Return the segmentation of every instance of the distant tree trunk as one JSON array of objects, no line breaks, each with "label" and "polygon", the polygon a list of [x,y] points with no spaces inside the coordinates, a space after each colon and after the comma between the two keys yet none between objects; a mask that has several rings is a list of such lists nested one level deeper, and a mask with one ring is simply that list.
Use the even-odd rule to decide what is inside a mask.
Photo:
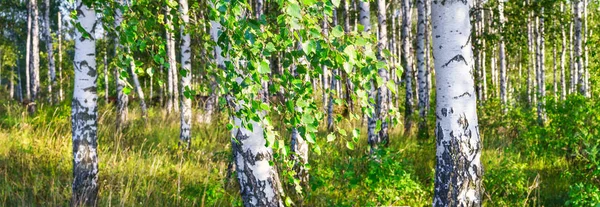
[{"label": "distant tree trunk", "polygon": [[108,49],[108,44],[106,44],[104,54],[103,61],[104,65],[104,84],[105,88],[104,93],[105,102],[109,103],[108,102],[109,96],[109,87],[108,68],[108,59],[107,55],[109,48]]},{"label": "distant tree trunk", "polygon": [[425,57],[428,52],[428,45],[425,44],[427,38],[429,38],[425,35],[427,26],[426,23],[426,17],[427,15],[425,5],[425,0],[416,0],[417,8],[417,44],[416,48],[417,68],[417,74],[418,98],[419,118],[420,116],[419,125],[419,134],[423,133],[427,133],[426,117],[427,113],[427,104],[429,101],[429,93],[428,91],[429,87],[427,84],[427,74],[429,70],[427,66]]},{"label": "distant tree trunk", "polygon": [[[560,75],[561,81],[560,79],[561,91],[561,100],[565,100],[566,98],[566,92],[565,69],[565,65],[566,45],[566,35],[564,27],[561,27],[561,32],[562,44],[560,58]],[[561,2],[560,9],[560,13],[564,14],[565,10],[564,6],[564,2]],[[564,25],[564,20],[561,16],[560,23],[560,25]]]},{"label": "distant tree trunk", "polygon": [[[383,68],[378,69],[378,75],[382,80],[381,85],[377,85],[375,113],[374,118],[376,120],[375,125],[377,121],[381,121],[381,128],[376,136],[369,136],[369,143],[371,147],[371,152],[376,149],[377,149],[379,144],[389,144],[388,127],[388,110],[389,110],[387,81],[389,81],[389,75],[387,69]],[[378,57],[379,61],[387,62],[388,61],[383,54],[385,49],[387,49],[387,24],[386,11],[387,9],[385,0],[378,0],[377,3],[378,29]],[[377,83],[374,79],[372,83]]]},{"label": "distant tree trunk", "polygon": [[[327,95],[324,95],[324,98],[328,98],[327,103],[327,127],[328,131],[333,131],[334,127],[333,110],[333,105],[334,93],[336,85],[335,76],[335,70],[332,70],[331,75],[331,81],[329,85],[330,85],[329,92]],[[329,35],[328,34],[328,26],[329,24],[327,18],[324,18],[323,23],[322,21],[323,26],[322,31],[325,36]],[[326,82],[327,78],[327,66],[323,65],[322,66],[324,81]],[[324,12],[324,17],[326,17],[326,15]],[[324,85],[327,85],[325,82]]]},{"label": "distant tree trunk", "polygon": [[[481,101],[485,101],[487,99],[488,95],[487,90],[488,92],[487,79],[486,58],[486,39],[482,37],[481,50],[481,60],[480,58],[481,66],[480,64],[482,75],[481,73],[482,78],[481,82],[483,83],[482,90],[483,90],[482,95]],[[486,33],[485,14],[485,10],[483,4],[484,4],[483,0],[481,2],[481,8],[480,15],[481,19],[480,23],[481,29],[481,35],[485,35]]]},{"label": "distant tree trunk", "polygon": [[431,66],[431,44],[430,40],[431,36],[430,20],[431,8],[431,1],[428,0],[424,1],[425,13],[425,19],[424,17],[425,25],[425,37],[424,41],[425,47],[425,54],[424,58],[425,58],[426,79],[427,91],[426,95],[425,110],[425,115],[427,116],[430,109],[430,103],[432,87],[432,76],[430,72],[434,70]]},{"label": "distant tree trunk", "polygon": [[[309,149],[307,141],[302,137],[300,135],[297,126],[292,126],[291,135],[291,145],[290,143],[292,153],[290,158],[295,162],[293,167],[296,174],[295,177],[300,181],[300,185],[304,187],[308,187],[309,175],[307,166],[309,159],[308,149]],[[294,79],[298,79],[297,65],[304,61],[301,59],[295,61],[293,65],[290,67],[291,73],[294,77]],[[303,51],[302,46],[300,41],[296,41],[296,51]]]},{"label": "distant tree trunk", "polygon": [[[79,30],[75,30],[75,51],[74,64],[75,80],[71,112],[72,122],[73,158],[73,179],[72,190],[73,194],[71,202],[72,206],[96,206],[98,189],[97,130],[97,94],[96,89],[97,71],[95,57],[95,41],[93,37],[85,38]],[[94,35],[96,26],[96,17],[94,9],[89,7],[80,0],[77,0],[77,21],[85,31]]]},{"label": "distant tree trunk", "polygon": [[574,7],[575,22],[574,39],[575,37],[574,45],[574,49],[575,57],[577,72],[578,79],[577,80],[577,86],[579,94],[583,95],[587,94],[585,86],[585,74],[583,66],[582,35],[582,10],[583,3],[582,5],[582,0],[575,0],[574,3],[575,9]]},{"label": "distant tree trunk", "polygon": [[170,114],[174,111],[177,111],[176,107],[177,105],[175,101],[175,92],[176,86],[174,78],[174,74],[176,74],[176,64],[174,42],[172,21],[170,15],[170,7],[167,5],[165,5],[165,26],[166,46],[166,50],[169,68],[168,66],[167,71],[167,86],[168,90],[167,94],[167,113]]},{"label": "distant tree trunk", "polygon": [[544,9],[542,6],[541,12],[538,18],[538,26],[537,39],[538,47],[537,45],[538,61],[538,72],[537,76],[538,84],[538,103],[537,107],[538,121],[542,126],[545,121],[545,115],[544,111],[545,103],[545,65],[544,67],[545,57],[544,59],[545,54],[544,49],[545,51],[544,43],[545,45],[544,32],[544,19],[543,17]]},{"label": "distant tree trunk", "polygon": [[54,98],[55,100],[54,94],[51,89],[56,85],[56,81],[55,64],[53,52],[53,41],[51,36],[50,15],[50,0],[44,0],[45,4],[45,15],[44,19],[45,21],[45,29],[46,43],[48,63],[48,96],[50,103],[54,103]]},{"label": "distant tree trunk", "polygon": [[576,60],[574,50],[574,45],[575,41],[574,36],[574,20],[569,23],[570,28],[569,31],[569,38],[570,42],[569,46],[570,64],[570,75],[571,73],[570,82],[570,87],[569,94],[576,93],[577,89],[577,85],[578,77]]},{"label": "distant tree trunk", "polygon": [[182,76],[181,81],[181,90],[183,95],[181,97],[181,117],[179,147],[185,146],[188,150],[191,145],[191,136],[192,112],[191,101],[192,95],[190,91],[192,90],[191,81],[192,77],[191,64],[191,51],[190,44],[191,40],[189,32],[187,31],[187,27],[189,23],[188,6],[188,0],[179,0],[179,9],[180,17],[182,21],[180,28],[181,41],[180,45],[182,70],[186,71],[184,76]]},{"label": "distant tree trunk", "polygon": [[57,32],[58,40],[58,54],[59,58],[58,69],[58,75],[59,83],[58,81],[59,88],[59,92],[58,97],[59,95],[59,101],[65,100],[64,99],[63,93],[62,78],[62,15],[60,11],[57,13],[58,19],[58,28]]},{"label": "distant tree trunk", "polygon": [[499,31],[500,35],[499,44],[499,50],[500,72],[500,98],[501,100],[502,106],[506,111],[507,103],[507,67],[505,51],[504,33],[503,29],[504,25],[504,4],[503,0],[500,0],[498,8],[499,8],[499,16],[500,22]]},{"label": "distant tree trunk", "polygon": [[[141,115],[144,120],[147,120],[147,105],[146,105],[144,93],[141,86],[135,67],[136,67],[134,58],[132,59],[130,63],[130,67],[131,77],[134,83],[134,86],[137,94],[139,98],[141,110]],[[132,58],[133,58],[133,54],[128,48],[128,53],[132,54]]]},{"label": "distant tree trunk", "polygon": [[480,159],[482,147],[479,132],[478,120],[476,110],[476,99],[472,72],[473,56],[471,46],[469,12],[469,5],[467,1],[448,1],[444,3],[433,1],[432,11],[433,35],[433,48],[435,60],[437,91],[436,110],[437,160],[435,177],[433,206],[482,206],[482,184],[483,169]]},{"label": "distant tree trunk", "polygon": [[414,107],[414,98],[412,82],[413,75],[412,60],[410,55],[411,53],[411,43],[410,39],[412,14],[411,9],[410,0],[402,0],[403,20],[402,27],[402,32],[401,36],[403,44],[402,54],[402,58],[403,66],[405,73],[406,94],[405,99],[405,133],[409,133],[412,126],[412,122],[411,118],[413,113]]},{"label": "distant tree trunk", "polygon": [[[353,88],[353,86],[348,74],[344,71],[342,71],[343,75],[344,83],[343,83],[346,90],[345,99],[346,99],[347,109],[350,112],[354,111],[354,104],[351,95]],[[342,2],[344,7],[343,11],[344,11],[343,17],[344,16],[343,22],[344,26],[344,31],[347,35],[351,32],[350,27],[350,15],[349,4],[351,0],[342,0]]]},{"label": "distant tree trunk", "polygon": [[23,97],[22,84],[21,69],[18,63],[17,65],[17,70],[18,80],[18,84],[17,88],[19,92],[18,94],[19,98],[18,100],[22,103],[23,101]]},{"label": "distant tree trunk", "polygon": [[[117,113],[116,128],[119,129],[123,127],[126,123],[128,118],[128,95],[124,93],[125,83],[125,77],[121,76],[123,70],[118,66],[114,68],[116,87],[115,86],[117,97]],[[123,20],[123,0],[117,0],[118,7],[115,12],[114,23],[114,28],[119,28]],[[123,52],[123,47],[120,43],[119,36],[120,31],[116,31],[116,33],[113,41],[115,46],[113,57],[117,56],[118,52]]]},{"label": "distant tree trunk", "polygon": [[40,70],[39,65],[40,67],[39,36],[39,17],[37,1],[35,0],[31,0],[30,2],[32,9],[32,28],[31,37],[32,35],[31,44],[31,51],[30,72],[30,76],[31,80],[30,85],[31,89],[31,99],[34,103],[29,105],[30,106],[28,109],[30,113],[35,113],[36,109],[36,101],[40,92]]},{"label": "distant tree trunk", "polygon": [[27,34],[25,65],[25,80],[26,98],[27,100],[31,100],[31,95],[30,84],[31,82],[30,73],[31,49],[31,39],[32,27],[31,29],[32,21],[32,9],[31,0],[28,3],[27,27]]},{"label": "distant tree trunk", "polygon": [[557,72],[557,52],[556,47],[557,49],[556,43],[553,43],[553,95],[556,101],[557,94],[558,96],[558,92]]},{"label": "distant tree trunk", "polygon": [[588,0],[581,0],[583,1],[582,14],[583,12],[582,21],[582,28],[583,26],[581,33],[582,33],[581,37],[582,41],[581,50],[582,55],[581,56],[582,61],[582,65],[584,72],[584,78],[583,82],[584,92],[585,97],[590,97],[589,82],[588,54],[587,45],[588,39],[587,26],[588,22],[587,15]]}]

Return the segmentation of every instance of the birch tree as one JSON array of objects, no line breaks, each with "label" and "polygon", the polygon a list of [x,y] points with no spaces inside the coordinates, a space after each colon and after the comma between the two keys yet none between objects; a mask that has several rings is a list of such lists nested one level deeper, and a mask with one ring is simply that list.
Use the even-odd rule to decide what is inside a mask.
[{"label": "birch tree", "polygon": [[[233,112],[230,114],[231,122],[233,126],[231,130],[231,140],[233,156],[235,163],[238,181],[240,188],[240,193],[245,206],[283,206],[281,185],[276,167],[270,164],[273,160],[273,153],[271,148],[266,146],[265,131],[266,129],[263,121],[256,121],[243,117],[236,116],[235,112],[239,112],[246,103],[242,100],[237,100],[233,95],[226,95],[226,99]],[[211,26],[211,38],[218,44],[214,47],[216,66],[226,72],[231,71],[225,65],[225,60],[226,56],[223,55],[218,36],[222,29],[221,22],[213,20],[219,16],[211,18],[210,22]],[[256,115],[259,120],[264,120],[265,113],[258,111]],[[240,77],[235,77],[235,82],[239,84],[244,80]],[[247,89],[242,91],[242,93],[254,93]],[[216,10],[217,6],[210,2],[211,6]]]},{"label": "birch tree", "polygon": [[[387,83],[389,80],[389,75],[386,68],[378,68],[378,74],[382,81],[378,84],[376,80],[372,82],[377,84],[377,93],[375,111],[376,115],[375,120],[381,122],[381,128],[376,136],[369,136],[369,142],[372,150],[376,149],[380,143],[386,144],[389,143],[388,128],[388,112],[389,108],[388,97],[389,93]],[[387,49],[387,24],[386,11],[387,9],[385,0],[378,0],[377,3],[378,29],[378,57],[379,61],[387,62],[383,51]],[[372,122],[369,122],[369,126],[371,126]]]},{"label": "birch tree", "polygon": [[53,88],[56,84],[56,80],[55,65],[53,49],[53,42],[51,34],[50,7],[50,0],[45,0],[45,18],[44,16],[45,24],[45,31],[46,43],[48,63],[48,97],[51,103],[55,102],[54,101],[54,94],[52,90]]},{"label": "birch tree", "polygon": [[574,19],[575,23],[574,28],[574,50],[575,56],[574,58],[576,63],[577,73],[577,86],[579,94],[583,95],[587,94],[586,90],[585,81],[585,74],[583,62],[582,31],[582,18],[583,4],[582,0],[574,0]]},{"label": "birch tree", "polygon": [[499,29],[500,36],[499,43],[499,52],[500,74],[500,95],[501,103],[506,110],[507,104],[507,67],[505,51],[504,33],[503,29],[505,20],[504,19],[504,0],[499,0],[498,8],[499,10],[499,18],[500,22]]},{"label": "birch tree", "polygon": [[429,70],[427,67],[425,57],[428,52],[428,47],[425,43],[425,39],[429,37],[425,36],[427,24],[426,26],[426,16],[427,16],[425,4],[425,0],[416,0],[417,8],[417,44],[416,48],[417,68],[417,77],[418,95],[418,104],[420,120],[419,123],[419,131],[425,130],[426,122],[427,102],[429,102],[429,96],[427,80],[427,74]]},{"label": "birch tree", "polygon": [[402,24],[402,31],[401,35],[402,41],[402,58],[403,66],[405,73],[404,77],[405,81],[406,92],[405,97],[405,132],[409,132],[412,127],[411,117],[413,113],[414,103],[414,98],[412,82],[413,77],[411,53],[411,44],[410,37],[412,21],[412,14],[411,9],[410,0],[402,0],[402,15],[403,19]]},{"label": "birch tree", "polygon": [[437,90],[436,107],[436,146],[436,165],[433,206],[482,206],[482,184],[483,168],[480,160],[482,145],[479,134],[478,120],[476,110],[476,100],[472,70],[473,58],[470,35],[471,26],[469,19],[469,1],[433,1],[432,7],[433,49],[435,63]]},{"label": "birch tree", "polygon": [[31,32],[31,56],[29,64],[30,82],[31,100],[33,103],[29,105],[28,110],[33,114],[36,110],[36,105],[35,101],[37,100],[40,89],[40,71],[39,67],[40,63],[39,46],[39,15],[37,1],[35,0],[30,0],[32,20],[31,18],[32,23]]},{"label": "birch tree", "polygon": [[184,71],[185,75],[182,76],[181,81],[181,90],[183,95],[181,98],[181,114],[180,135],[180,139],[179,146],[186,145],[187,148],[189,148],[191,144],[191,125],[192,115],[191,100],[192,96],[191,89],[192,91],[191,84],[192,75],[191,66],[191,53],[190,44],[191,40],[189,32],[187,31],[187,27],[189,23],[188,6],[188,0],[179,0],[179,12],[181,16],[182,23],[180,26],[180,30],[181,40],[180,45],[182,69]]},{"label": "birch tree", "polygon": [[536,21],[538,26],[537,31],[537,59],[538,63],[537,64],[538,68],[537,68],[538,98],[537,110],[538,118],[538,122],[542,125],[545,121],[544,107],[545,103],[545,62],[545,52],[544,23],[544,18],[543,16],[544,10],[543,6],[539,15]]},{"label": "birch tree", "polygon": [[63,100],[62,71],[62,14],[60,11],[57,13],[58,19],[58,26],[57,30],[58,44],[58,56],[59,60],[58,65],[58,85],[59,89],[58,95],[59,101]]},{"label": "birch tree", "polygon": [[[114,75],[116,84],[115,88],[117,96],[117,113],[116,128],[118,129],[123,127],[127,121],[128,117],[128,97],[126,93],[125,95],[124,89],[126,85],[125,79],[126,77],[122,76],[120,67],[114,67]],[[121,24],[123,20],[123,12],[124,0],[118,0],[115,2],[117,7],[115,11],[114,20],[114,28],[121,28]],[[114,51],[113,57],[116,57],[119,51],[123,51],[123,47],[120,43],[120,30],[116,30],[113,41],[115,46]]]},{"label": "birch tree", "polygon": [[[566,48],[567,45],[566,38],[565,26],[561,26],[561,35],[562,43],[560,55],[560,76],[561,96],[561,100],[565,100],[566,98],[566,89],[565,74]],[[561,2],[560,7],[561,14],[565,12],[565,9],[564,2]],[[564,19],[561,15],[560,21],[561,25],[564,25]]]},{"label": "birch tree", "polygon": [[75,54],[74,59],[75,75],[71,117],[72,123],[73,157],[73,177],[72,192],[73,194],[71,202],[73,206],[96,206],[98,187],[97,130],[97,100],[98,98],[96,90],[97,71],[95,57],[95,40],[92,34],[95,34],[96,22],[96,18],[94,9],[87,5],[81,0],[77,0],[76,4],[77,18],[77,23],[81,25],[81,29],[76,29],[75,36]]}]

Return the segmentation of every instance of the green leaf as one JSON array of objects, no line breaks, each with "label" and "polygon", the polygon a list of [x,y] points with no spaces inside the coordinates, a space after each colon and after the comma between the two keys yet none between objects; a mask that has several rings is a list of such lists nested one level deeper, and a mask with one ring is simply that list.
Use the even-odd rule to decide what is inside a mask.
[{"label": "green leaf", "polygon": [[306,133],[305,137],[307,142],[313,144],[315,143],[315,138],[313,133]]},{"label": "green leaf", "polygon": [[340,128],[338,131],[340,135],[345,136],[347,136],[346,130]]},{"label": "green leaf", "polygon": [[291,198],[290,197],[286,197],[285,201],[285,205],[288,206],[292,206],[293,202]]},{"label": "green leaf", "polygon": [[289,4],[286,10],[286,13],[290,16],[300,19],[302,18],[301,15],[301,10],[299,5],[295,3],[290,3],[292,4]]},{"label": "green leaf", "polygon": [[332,133],[328,135],[327,138],[327,142],[331,142],[335,140],[336,138],[334,134]]},{"label": "green leaf", "polygon": [[316,52],[316,46],[317,46],[315,41],[313,40],[309,40],[303,43],[302,42],[303,51],[307,54],[311,54]]},{"label": "green leaf", "polygon": [[351,142],[346,142],[346,147],[351,150],[354,150],[354,144]]},{"label": "green leaf", "polygon": [[313,150],[317,155],[321,155],[322,154],[321,149],[319,145],[313,145]]},{"label": "green leaf", "polygon": [[308,125],[312,124],[315,120],[313,116],[311,114],[305,113],[301,115],[303,116],[302,117],[301,122],[304,124]]},{"label": "green leaf", "polygon": [[332,33],[332,35],[336,38],[338,38],[344,35],[344,32],[341,26],[339,25],[337,25],[337,26],[333,28]]},{"label": "green leaf", "polygon": [[339,7],[340,3],[340,0],[332,0],[332,3],[335,7]]},{"label": "green leaf", "polygon": [[344,49],[344,53],[349,56],[350,61],[352,61],[353,62],[356,58],[356,52],[354,46],[351,45],[349,46]]},{"label": "green leaf", "polygon": [[387,88],[394,94],[396,94],[396,86],[394,82],[392,81],[388,81],[386,84]]},{"label": "green leaf", "polygon": [[130,95],[131,91],[131,88],[127,87],[124,87],[123,89],[123,93],[127,95]]},{"label": "green leaf", "polygon": [[264,60],[262,60],[258,69],[259,74],[267,74],[271,72],[270,65],[269,67],[269,62],[268,62]]}]

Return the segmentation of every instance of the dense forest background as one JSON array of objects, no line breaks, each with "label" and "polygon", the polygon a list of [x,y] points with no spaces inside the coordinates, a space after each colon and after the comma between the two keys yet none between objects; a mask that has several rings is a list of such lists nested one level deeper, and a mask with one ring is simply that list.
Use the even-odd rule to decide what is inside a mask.
[{"label": "dense forest background", "polygon": [[439,206],[600,206],[600,105],[599,94],[600,50],[594,47],[600,40],[600,2],[596,0],[539,0],[515,1],[493,0],[445,1],[411,0],[278,0],[83,0],[1,0],[0,9],[0,206],[120,205],[125,206],[367,206],[386,205]]}]

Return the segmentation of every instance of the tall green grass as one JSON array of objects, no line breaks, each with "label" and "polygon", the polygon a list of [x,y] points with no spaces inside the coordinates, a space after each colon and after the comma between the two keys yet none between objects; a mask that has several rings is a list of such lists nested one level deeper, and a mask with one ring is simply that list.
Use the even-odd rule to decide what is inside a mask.
[{"label": "tall green grass", "polygon": [[[216,118],[216,122],[209,125],[194,122],[192,148],[182,153],[178,148],[179,120],[177,115],[167,116],[160,108],[150,108],[147,124],[142,120],[137,105],[130,104],[130,122],[120,133],[115,130],[115,108],[101,103],[99,111],[99,206],[242,206],[235,177],[226,179],[228,165],[231,158],[229,134],[225,126],[226,118]],[[354,150],[346,149],[345,140],[339,138],[333,142],[326,142],[324,138],[318,140],[322,154],[310,153],[310,184],[304,195],[303,206],[359,206],[394,205],[427,206],[431,205],[434,178],[435,148],[433,133],[425,139],[402,135],[402,126],[397,126],[391,133],[391,145],[379,153],[377,162],[370,158],[366,137],[362,136]],[[0,105],[0,206],[64,206],[69,204],[71,192],[72,170],[70,108],[67,103],[57,106],[41,106],[37,115],[30,117],[21,106],[3,101]],[[484,199],[487,206],[527,206],[531,205],[558,206],[564,205],[569,187],[562,170],[570,168],[564,157],[534,155],[515,145],[519,138],[510,126],[505,126],[489,113],[480,113],[481,133],[484,141],[483,162],[485,169],[484,183],[485,187]],[[296,199],[285,175],[281,175],[287,194]],[[339,123],[344,126],[361,125],[357,123]]]}]

